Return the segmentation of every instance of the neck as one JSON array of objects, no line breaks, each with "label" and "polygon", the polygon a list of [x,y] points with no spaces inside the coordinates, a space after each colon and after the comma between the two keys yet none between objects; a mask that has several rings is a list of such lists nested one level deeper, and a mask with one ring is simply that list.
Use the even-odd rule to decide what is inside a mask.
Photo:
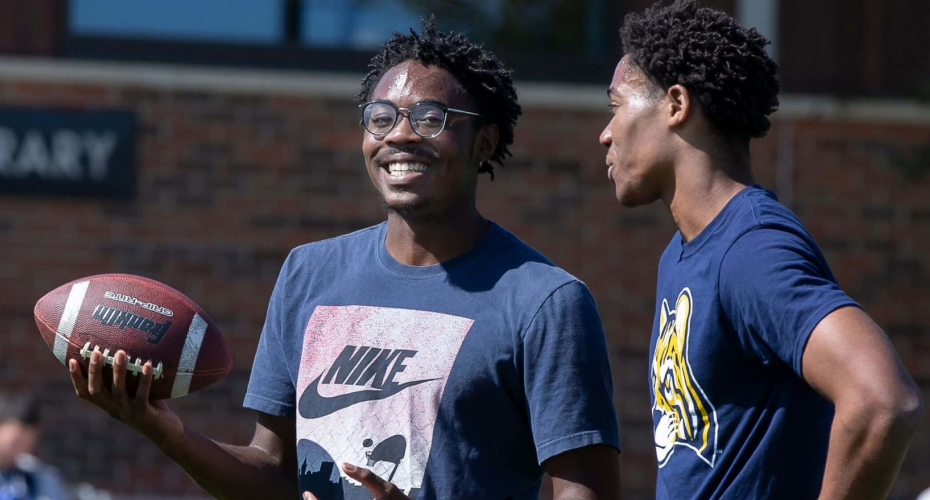
[{"label": "neck", "polygon": [[754,183],[751,171],[748,150],[732,149],[723,154],[696,150],[686,160],[675,166],[674,186],[671,191],[663,195],[663,201],[670,212],[684,240],[689,241],[696,237],[720,212],[729,200],[744,188]]},{"label": "neck", "polygon": [[430,218],[404,217],[394,212],[389,213],[386,239],[385,244],[388,251],[395,260],[406,265],[419,266],[432,265],[447,261],[466,252],[481,240],[488,228],[488,221],[481,216],[475,206],[469,211],[465,211],[449,217],[439,218]]}]

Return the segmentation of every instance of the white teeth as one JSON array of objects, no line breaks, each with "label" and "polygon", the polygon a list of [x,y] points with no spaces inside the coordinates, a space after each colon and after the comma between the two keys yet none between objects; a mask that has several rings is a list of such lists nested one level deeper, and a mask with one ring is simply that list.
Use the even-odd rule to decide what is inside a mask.
[{"label": "white teeth", "polygon": [[398,178],[405,176],[409,172],[424,172],[428,167],[426,164],[420,163],[396,162],[388,164],[388,169],[391,176]]}]

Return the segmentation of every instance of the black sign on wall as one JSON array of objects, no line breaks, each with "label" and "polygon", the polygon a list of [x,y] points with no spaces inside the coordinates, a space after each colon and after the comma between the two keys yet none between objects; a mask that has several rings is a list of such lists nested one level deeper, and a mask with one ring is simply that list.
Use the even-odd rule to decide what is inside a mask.
[{"label": "black sign on wall", "polygon": [[74,111],[15,108],[0,108],[0,192],[73,195],[112,198],[133,198],[136,192],[135,155],[135,114],[127,111]]}]

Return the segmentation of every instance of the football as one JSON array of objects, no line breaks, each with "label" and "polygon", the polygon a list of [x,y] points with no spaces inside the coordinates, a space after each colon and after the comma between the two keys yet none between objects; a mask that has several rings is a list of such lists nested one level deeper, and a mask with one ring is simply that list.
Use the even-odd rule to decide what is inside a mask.
[{"label": "football", "polygon": [[112,366],[117,350],[123,350],[128,354],[127,391],[134,396],[145,362],[151,362],[155,372],[149,399],[164,399],[181,397],[221,380],[229,373],[232,363],[228,347],[216,326],[201,308],[179,291],[159,282],[139,276],[120,274],[105,274],[79,279],[58,287],[40,299],[34,309],[36,323],[46,343],[60,362],[67,366],[69,358],[78,360],[85,377],[92,352],[99,349],[105,362],[104,381],[112,381]]}]

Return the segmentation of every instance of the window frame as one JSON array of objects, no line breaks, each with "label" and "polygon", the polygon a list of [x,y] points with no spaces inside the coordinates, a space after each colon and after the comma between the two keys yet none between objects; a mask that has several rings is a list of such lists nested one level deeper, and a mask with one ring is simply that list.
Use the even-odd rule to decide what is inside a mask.
[{"label": "window frame", "polygon": [[[67,9],[70,2],[64,2],[60,56],[68,59],[85,60],[110,60],[132,62],[310,71],[362,73],[367,71],[369,62],[378,49],[330,48],[305,45],[300,38],[300,0],[285,0],[284,17],[282,21],[282,42],[278,44],[261,44],[176,40],[158,38],[111,36],[76,34],[71,31]],[[602,7],[605,11],[602,28],[606,40],[603,49],[597,54],[547,52],[543,53],[503,49],[493,50],[514,72],[514,79],[567,83],[608,83],[620,52],[619,36],[609,36],[619,28],[621,7],[615,2],[606,2]]]}]

